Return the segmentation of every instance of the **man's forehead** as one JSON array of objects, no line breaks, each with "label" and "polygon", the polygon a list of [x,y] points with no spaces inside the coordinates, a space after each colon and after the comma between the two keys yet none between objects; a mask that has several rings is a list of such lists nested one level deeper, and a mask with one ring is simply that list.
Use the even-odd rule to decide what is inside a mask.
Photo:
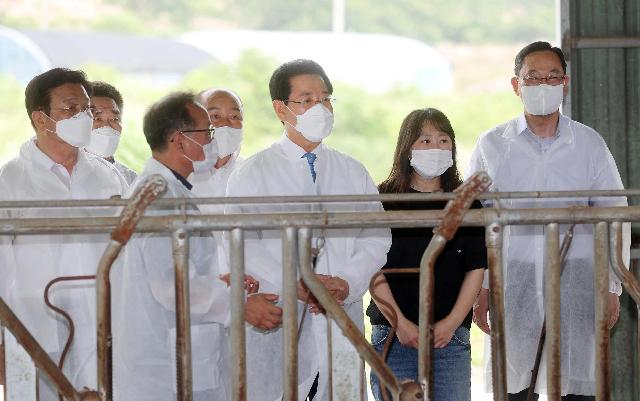
[{"label": "man's forehead", "polygon": [[232,109],[240,111],[240,103],[236,97],[227,92],[219,91],[213,93],[207,97],[206,108],[208,110],[217,110],[225,106],[225,102],[230,102],[233,104]]},{"label": "man's forehead", "polygon": [[290,82],[292,91],[304,91],[319,90],[323,92],[329,92],[326,84],[321,76],[317,74],[302,74],[291,77]]},{"label": "man's forehead", "polygon": [[89,100],[89,97],[85,89],[81,84],[71,83],[67,83],[51,89],[50,94],[51,98],[60,100],[64,101],[69,100]]},{"label": "man's forehead", "polygon": [[524,60],[523,67],[527,70],[542,68],[554,68],[562,70],[562,65],[561,61],[559,57],[556,53],[552,51],[545,50],[531,53],[526,56]]}]

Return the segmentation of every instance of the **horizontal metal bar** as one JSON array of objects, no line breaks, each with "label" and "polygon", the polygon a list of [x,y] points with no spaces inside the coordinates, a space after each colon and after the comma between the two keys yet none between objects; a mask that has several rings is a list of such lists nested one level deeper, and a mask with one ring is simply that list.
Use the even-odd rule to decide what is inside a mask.
[{"label": "horizontal metal bar", "polygon": [[[377,202],[407,202],[418,201],[451,200],[455,198],[455,193],[442,193],[398,194],[360,195],[291,196],[249,197],[179,198],[165,198],[156,200],[153,204],[177,206],[188,204],[272,204],[334,203]],[[561,198],[620,197],[629,197],[640,196],[640,189],[629,189],[625,190],[559,191],[499,192],[489,192],[478,195],[477,199],[524,199]],[[0,202],[0,209],[37,208],[84,207],[115,207],[124,206],[129,203],[129,199],[109,199],[105,200],[91,199],[89,200],[46,200],[4,201]]]},{"label": "horizontal metal bar", "polygon": [[[187,231],[200,230],[222,231],[240,228],[252,230],[280,229],[290,226],[331,229],[383,227],[399,228],[408,227],[435,227],[444,215],[442,210],[424,210],[422,211],[408,211],[287,213],[211,215],[177,215],[143,217],[136,228],[136,232],[165,232],[183,229]],[[494,223],[505,225],[524,225],[547,224],[553,222],[561,224],[608,222],[640,222],[640,206],[625,206],[623,207],[574,207],[560,208],[502,209],[490,208],[469,210],[462,219],[462,226],[484,226]],[[85,218],[0,219],[0,235],[87,233],[101,233],[113,231],[119,219],[107,217],[89,219]]]},{"label": "horizontal metal bar", "polygon": [[623,37],[625,36],[611,37],[571,37],[565,37],[564,47],[578,49],[594,49],[601,48],[605,49],[610,48],[631,48],[640,47],[640,37],[632,36]]}]

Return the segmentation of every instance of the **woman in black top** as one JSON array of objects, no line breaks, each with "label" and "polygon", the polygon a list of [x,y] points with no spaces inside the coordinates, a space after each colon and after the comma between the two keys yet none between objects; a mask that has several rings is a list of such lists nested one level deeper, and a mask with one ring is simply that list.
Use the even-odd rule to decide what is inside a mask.
[{"label": "woman in black top", "polygon": [[[481,286],[484,270],[487,266],[483,227],[461,227],[453,239],[447,243],[435,264],[434,369],[434,400],[470,401],[470,349],[469,334],[472,306]],[[455,136],[449,120],[441,111],[430,108],[412,111],[402,123],[390,175],[379,187],[380,193],[450,192],[462,183],[456,164]],[[398,378],[417,381],[418,369],[418,318],[419,274],[388,274],[379,277],[375,284],[374,294],[393,308],[398,318],[397,330],[386,361]],[[392,229],[392,244],[384,269],[419,267],[421,258],[432,236],[432,228]],[[372,326],[372,344],[381,352],[390,330],[390,311],[372,301],[367,310]],[[441,201],[384,203],[385,210],[410,210],[443,209],[447,202]],[[378,377],[371,373],[372,392],[377,401],[383,401]],[[472,207],[482,207],[478,201]]]}]

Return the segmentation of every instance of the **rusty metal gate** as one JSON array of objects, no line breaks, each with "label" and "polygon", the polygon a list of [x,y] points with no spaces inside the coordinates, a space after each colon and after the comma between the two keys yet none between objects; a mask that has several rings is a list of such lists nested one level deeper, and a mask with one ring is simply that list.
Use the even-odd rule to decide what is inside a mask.
[{"label": "rusty metal gate", "polygon": [[[504,227],[512,225],[544,225],[547,254],[545,264],[545,313],[547,317],[547,368],[549,401],[560,401],[560,273],[559,224],[594,224],[596,340],[596,400],[609,400],[611,374],[606,299],[608,274],[611,267],[635,302],[640,306],[640,286],[622,261],[622,222],[640,222],[640,206],[590,208],[584,207],[522,209],[491,208],[467,210],[472,199],[557,198],[623,196],[639,196],[640,190],[612,191],[581,191],[486,193],[478,195],[488,184],[488,177],[480,172],[455,193],[396,195],[188,199],[194,203],[244,203],[259,204],[400,201],[450,200],[444,211],[319,212],[276,214],[142,216],[143,209],[162,192],[163,180],[151,179],[131,200],[0,202],[0,209],[35,207],[126,207],[120,218],[100,217],[88,221],[80,218],[0,219],[0,235],[16,235],[112,232],[111,239],[101,261],[97,276],[98,312],[98,387],[95,391],[76,389],[15,316],[4,301],[0,300],[0,318],[6,351],[7,401],[29,401],[37,399],[33,388],[38,374],[45,374],[67,400],[111,400],[111,355],[109,266],[134,232],[172,232],[176,288],[177,332],[176,340],[179,401],[190,401],[192,396],[187,254],[184,250],[191,231],[230,231],[231,279],[231,305],[232,401],[246,401],[246,370],[243,281],[244,273],[244,232],[268,229],[282,231],[284,320],[284,366],[283,401],[294,401],[297,397],[297,344],[296,281],[298,271],[312,293],[388,389],[396,401],[431,399],[431,317],[428,306],[433,302],[431,265],[446,242],[460,225],[485,227],[489,269],[492,318],[491,345],[494,400],[507,401],[506,375],[502,243]],[[434,239],[425,252],[421,265],[419,383],[400,383],[360,331],[312,273],[311,260],[311,229],[338,229],[355,227],[436,227]],[[158,204],[185,205],[186,199],[159,199]],[[337,394],[335,400],[353,400]]]}]

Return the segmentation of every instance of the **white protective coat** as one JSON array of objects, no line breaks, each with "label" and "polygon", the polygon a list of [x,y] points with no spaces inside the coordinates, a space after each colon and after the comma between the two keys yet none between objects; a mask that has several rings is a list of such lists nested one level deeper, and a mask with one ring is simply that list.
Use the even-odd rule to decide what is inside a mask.
[{"label": "white protective coat", "polygon": [[[68,330],[64,320],[47,308],[43,299],[44,288],[49,281],[59,276],[94,275],[108,240],[108,234],[73,234],[53,235],[28,235],[0,237],[0,294],[47,352],[57,363],[68,336]],[[38,149],[34,137],[21,146],[19,156],[4,165],[0,171],[0,200],[48,200],[107,199],[115,195],[121,196],[126,190],[114,169],[109,163],[82,150],[78,151],[78,160],[70,175]],[[93,280],[57,284],[50,290],[51,302],[69,313],[75,324],[75,339],[65,362],[64,372],[77,388],[96,386],[96,370],[95,285]],[[115,211],[104,208],[22,208],[0,211],[3,217],[17,219],[63,217],[83,217],[89,219],[99,216],[111,216]],[[42,380],[40,390],[41,400],[58,400],[49,383]],[[68,176],[68,187],[54,172]]]},{"label": "white protective coat", "polygon": [[[237,152],[235,152],[226,164],[213,172],[208,172],[201,174],[191,174],[189,180],[193,185],[191,192],[196,197],[225,197],[228,181],[231,174],[234,170],[242,161]],[[221,268],[224,272],[228,272],[229,261],[229,257],[225,252],[223,245],[222,232],[217,231],[213,233],[218,246],[218,258]],[[202,204],[198,206],[203,214],[224,214],[225,204]]]},{"label": "white protective coat", "polygon": [[[342,194],[377,194],[377,190],[367,171],[359,162],[322,144],[313,151],[317,156],[315,163],[317,182],[312,181],[308,163],[302,156],[306,152],[296,145],[285,135],[280,141],[243,162],[229,178],[227,196],[337,195]],[[391,240],[389,229],[341,229],[314,232],[313,246],[317,246],[319,237],[324,236],[326,240],[318,258],[316,272],[340,277],[349,283],[350,294],[344,303],[344,310],[363,331],[362,295],[368,290],[369,280],[385,263]],[[247,366],[248,400],[253,401],[272,401],[281,399],[283,386],[282,327],[265,333],[249,326],[247,330]],[[306,313],[299,338],[299,399],[304,400],[318,371],[320,372],[318,391],[314,400],[324,401],[328,399],[327,386],[328,369],[327,322],[325,316]],[[246,233],[245,263],[247,273],[260,280],[260,292],[282,294],[282,250],[281,231],[261,231]],[[361,360],[337,327],[333,324],[333,370],[341,369],[342,375],[333,375],[334,401],[357,399],[363,372]],[[232,205],[227,208],[226,213],[285,213],[317,210],[340,211],[366,210],[375,211],[383,209],[379,202],[372,203],[305,205]],[[303,302],[299,301],[298,316],[302,318]]]},{"label": "white protective coat", "polygon": [[[545,191],[622,189],[623,185],[614,160],[602,137],[593,129],[560,115],[556,139],[544,153],[537,144],[523,114],[481,135],[472,156],[468,176],[479,171],[486,171],[493,180],[491,191]],[[503,245],[506,343],[508,393],[515,393],[528,388],[544,314],[543,282],[544,258],[544,226],[510,226],[505,228]],[[561,278],[561,344],[562,394],[593,395],[595,390],[594,348],[595,344],[593,225],[577,225]],[[543,199],[499,200],[499,206],[503,208],[523,208],[581,206],[618,206],[627,204],[625,198]],[[546,393],[546,361],[543,357],[538,376],[536,392]],[[620,282],[610,273],[610,292],[621,293]],[[489,392],[491,380],[490,359],[486,358],[486,382]],[[560,225],[561,241],[568,227]],[[629,227],[625,227],[625,238],[629,239]],[[627,261],[629,247],[625,246]]]},{"label": "white protective coat", "polygon": [[[112,306],[114,341],[114,388],[116,400],[157,401],[170,401],[176,399],[175,341],[175,320],[174,265],[172,253],[171,232],[159,233],[135,234],[112,269]],[[220,281],[217,267],[216,244],[210,232],[191,232],[189,242],[189,275],[191,319],[191,339],[194,401],[224,401],[230,399],[227,361],[228,357],[228,343],[223,329],[229,319],[229,293],[224,283]],[[192,198],[191,193],[173,174],[169,169],[152,157],[146,163],[144,171],[137,178],[131,188],[136,188],[148,175],[161,174],[168,183],[168,189],[163,197],[176,198]],[[181,214],[180,209],[169,207],[156,207],[152,205],[145,215],[158,215]],[[199,214],[196,206],[187,206],[186,214]]]}]

